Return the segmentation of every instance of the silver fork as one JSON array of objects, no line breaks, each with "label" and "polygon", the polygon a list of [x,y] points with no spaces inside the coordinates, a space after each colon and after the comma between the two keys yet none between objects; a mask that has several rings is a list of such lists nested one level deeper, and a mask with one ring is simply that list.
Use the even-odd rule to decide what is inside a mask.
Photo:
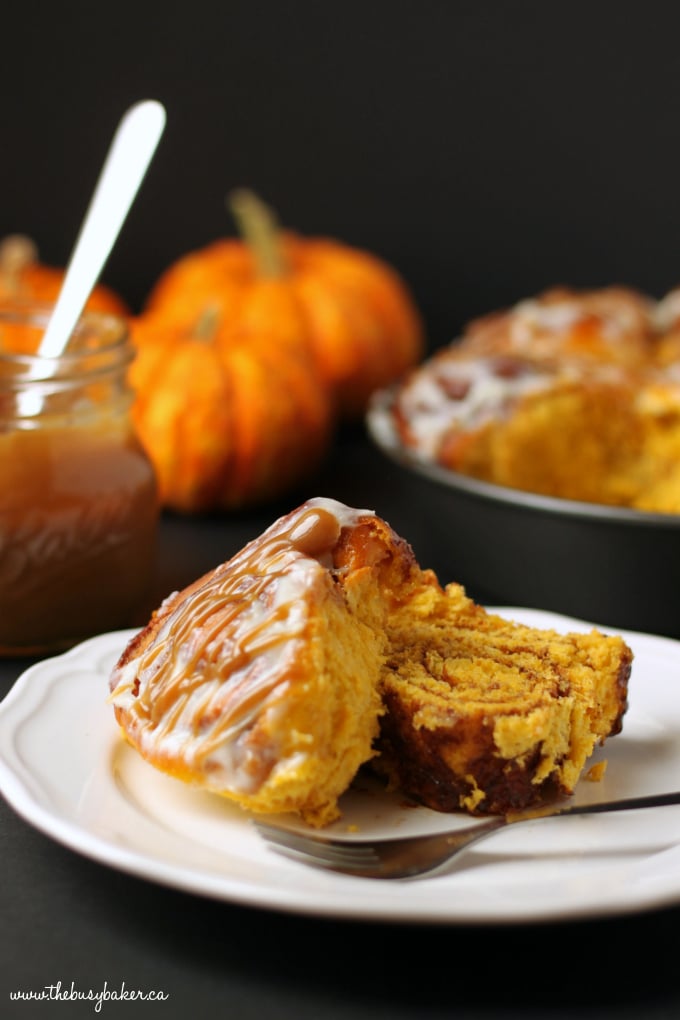
[{"label": "silver fork", "polygon": [[680,804],[680,791],[585,805],[558,805],[548,809],[505,816],[494,816],[455,830],[436,834],[372,839],[337,838],[317,833],[304,833],[257,820],[253,824],[266,843],[279,853],[308,865],[358,877],[385,879],[411,878],[433,872],[473,845],[507,826],[549,817],[623,811]]}]

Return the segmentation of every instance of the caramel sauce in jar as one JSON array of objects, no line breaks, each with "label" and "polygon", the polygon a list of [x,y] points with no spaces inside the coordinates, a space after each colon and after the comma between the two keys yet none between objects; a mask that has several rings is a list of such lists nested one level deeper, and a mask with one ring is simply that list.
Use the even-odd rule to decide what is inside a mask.
[{"label": "caramel sauce in jar", "polygon": [[57,359],[43,359],[36,353],[52,309],[14,306],[0,308],[0,655],[34,654],[64,649],[89,636],[138,624],[138,615],[145,610],[154,569],[159,509],[155,477],[150,461],[136,438],[130,415],[132,395],[127,383],[127,368],[134,355],[123,320],[89,312],[82,317],[64,354]]}]

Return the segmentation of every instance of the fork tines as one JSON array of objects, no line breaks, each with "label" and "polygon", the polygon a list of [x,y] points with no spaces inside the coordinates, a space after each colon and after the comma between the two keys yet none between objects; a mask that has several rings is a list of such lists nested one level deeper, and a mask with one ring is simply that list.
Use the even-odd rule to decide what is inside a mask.
[{"label": "fork tines", "polygon": [[302,861],[312,860],[318,865],[329,868],[356,869],[360,872],[378,867],[380,862],[377,854],[372,846],[359,841],[347,840],[332,840],[319,836],[308,836],[295,831],[281,828],[255,820],[254,825],[260,834],[274,849],[291,858]]}]

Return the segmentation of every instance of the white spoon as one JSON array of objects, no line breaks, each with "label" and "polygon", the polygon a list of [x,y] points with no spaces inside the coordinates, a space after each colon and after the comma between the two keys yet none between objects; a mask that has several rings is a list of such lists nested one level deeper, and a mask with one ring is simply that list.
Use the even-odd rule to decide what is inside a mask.
[{"label": "white spoon", "polygon": [[165,125],[166,115],[161,103],[151,100],[133,105],[123,117],[114,136],[67,268],[63,284],[38,351],[39,358],[57,359],[66,349],[71,335],[108,257],[146,172]]}]

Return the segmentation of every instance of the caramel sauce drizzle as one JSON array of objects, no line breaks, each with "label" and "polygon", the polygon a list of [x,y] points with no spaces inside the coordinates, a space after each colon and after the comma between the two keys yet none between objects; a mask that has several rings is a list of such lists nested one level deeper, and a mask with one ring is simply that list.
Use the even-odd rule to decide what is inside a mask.
[{"label": "caramel sauce drizzle", "polygon": [[209,575],[200,586],[159,612],[160,626],[153,640],[135,659],[113,672],[111,701],[134,716],[141,752],[152,756],[181,754],[193,768],[216,774],[229,788],[251,790],[262,783],[276,761],[276,747],[251,747],[246,739],[254,724],[295,677],[295,654],[308,629],[309,607],[304,596],[333,564],[333,552],[344,526],[353,526],[367,511],[353,510],[331,500],[316,498],[275,523],[263,535]]}]

